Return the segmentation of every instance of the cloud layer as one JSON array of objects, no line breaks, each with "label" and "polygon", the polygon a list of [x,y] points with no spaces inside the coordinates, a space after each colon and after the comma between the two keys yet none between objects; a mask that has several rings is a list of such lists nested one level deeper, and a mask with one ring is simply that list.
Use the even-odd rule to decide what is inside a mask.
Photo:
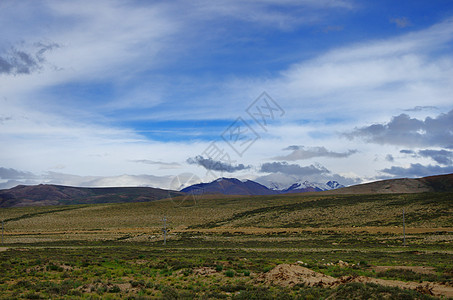
[{"label": "cloud layer", "polygon": [[409,165],[411,166],[407,167],[400,167],[394,166],[381,170],[381,172],[392,175],[394,177],[400,178],[407,177],[411,178],[418,177],[422,177],[434,175],[446,174],[453,173],[453,166],[444,167],[436,165],[424,165],[417,163]]},{"label": "cloud layer", "polygon": [[325,147],[307,147],[294,145],[283,149],[284,150],[289,150],[293,151],[288,155],[275,157],[274,159],[279,160],[287,160],[291,161],[300,160],[304,160],[319,157],[341,158],[345,158],[350,156],[355,153],[357,153],[357,150],[349,150],[346,152],[335,152],[327,150]]},{"label": "cloud layer", "polygon": [[211,158],[204,158],[204,157],[200,155],[193,158],[188,158],[186,161],[187,163],[204,167],[207,170],[232,173],[243,170],[249,169],[252,167],[250,166],[246,166],[243,164],[239,164],[235,165],[228,162],[221,161],[215,160]]},{"label": "cloud layer", "polygon": [[296,175],[302,177],[306,177],[310,176],[330,173],[330,171],[323,166],[319,166],[311,165],[303,167],[297,164],[289,164],[286,162],[273,162],[271,163],[265,163],[261,165],[260,172],[269,173],[277,173],[277,172],[289,175]]},{"label": "cloud layer", "polygon": [[[393,17],[378,13],[367,3],[345,0],[264,0],[176,1],[156,2],[108,0],[46,1],[5,1],[0,2],[0,163],[10,182],[62,182],[66,184],[153,184],[152,176],[167,177],[178,171],[203,175],[205,169],[230,173],[252,179],[267,173],[291,176],[291,180],[309,178],[322,181],[337,175],[343,185],[357,180],[370,181],[384,174],[388,177],[447,170],[451,163],[453,112],[451,98],[453,91],[453,10],[440,4],[424,4],[419,13],[412,13],[416,6],[392,5]],[[210,143],[219,141],[221,133],[238,117],[245,118],[261,137],[241,158],[232,154],[234,163],[214,161],[197,155]],[[246,109],[265,90],[285,112],[284,116],[263,130],[247,116]],[[389,3],[376,3],[372,5],[387,11]],[[304,160],[303,166],[291,162]]]},{"label": "cloud layer", "polygon": [[30,53],[25,50],[20,50],[13,47],[4,53],[0,53],[0,75],[4,74],[7,75],[14,75],[29,74],[36,71],[40,70],[46,62],[45,56],[46,52],[47,52],[60,47],[60,45],[53,43],[44,43],[40,42],[34,44],[33,47],[34,53]]},{"label": "cloud layer", "polygon": [[363,138],[368,142],[380,144],[386,144],[404,146],[437,146],[449,148],[453,148],[453,110],[445,114],[441,114],[434,118],[428,117],[424,120],[413,118],[406,114],[402,114],[392,118],[390,122],[383,124],[375,124],[357,129],[350,133],[347,133],[346,136],[351,139],[356,138]]}]

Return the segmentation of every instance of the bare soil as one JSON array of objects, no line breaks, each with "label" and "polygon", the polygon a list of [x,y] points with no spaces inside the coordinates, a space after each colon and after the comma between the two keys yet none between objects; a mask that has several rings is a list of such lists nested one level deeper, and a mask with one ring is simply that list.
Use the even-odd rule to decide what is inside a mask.
[{"label": "bare soil", "polygon": [[[309,269],[296,264],[280,264],[268,272],[260,275],[254,279],[254,282],[268,285],[291,286],[302,284],[309,286],[334,287],[351,282],[373,283],[385,286],[399,287],[399,288],[416,290],[423,293],[436,296],[440,296],[453,297],[453,287],[441,283],[425,282],[420,283],[416,282],[406,282],[395,280],[387,280],[361,276],[354,277],[352,276],[345,276],[338,279]],[[423,266],[416,270],[424,270]]]}]

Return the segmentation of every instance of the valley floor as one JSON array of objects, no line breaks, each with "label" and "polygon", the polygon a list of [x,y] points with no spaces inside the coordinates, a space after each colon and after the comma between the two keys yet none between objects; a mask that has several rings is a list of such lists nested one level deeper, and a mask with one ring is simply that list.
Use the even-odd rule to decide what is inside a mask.
[{"label": "valley floor", "polygon": [[[203,199],[191,205],[181,205],[173,200],[150,203],[88,205],[8,209],[0,211],[1,217],[6,220],[3,245],[0,249],[0,299],[271,299],[428,299],[453,297],[453,232],[450,195],[374,196],[369,197],[335,196],[336,207],[331,205],[333,196],[317,197],[313,196],[297,197],[247,199],[241,198]],[[398,213],[403,205],[408,212],[404,237]],[[168,232],[165,246],[162,231],[162,216],[166,216]],[[362,212],[365,208],[376,209],[364,217]],[[382,226],[370,226],[370,221]],[[313,226],[300,226],[308,222]],[[331,217],[336,212],[343,214]]]}]

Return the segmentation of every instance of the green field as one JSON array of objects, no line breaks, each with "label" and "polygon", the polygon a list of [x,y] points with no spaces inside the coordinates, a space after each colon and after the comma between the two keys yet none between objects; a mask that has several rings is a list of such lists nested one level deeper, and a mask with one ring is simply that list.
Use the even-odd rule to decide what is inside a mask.
[{"label": "green field", "polygon": [[[178,198],[142,203],[34,207],[0,209],[0,218],[5,220],[4,244],[0,253],[0,294],[3,299],[24,298],[28,299],[69,298],[114,299],[118,298],[145,299],[161,298],[170,299],[274,299],[346,299],[428,299],[445,296],[453,297],[449,291],[453,289],[453,193],[427,193],[421,194],[353,195],[322,195],[316,194],[249,197],[209,196],[198,198]],[[346,282],[329,287],[299,283],[293,284],[271,284],[259,282],[259,278],[271,273],[275,266],[297,263],[303,267]],[[167,219],[168,237],[164,246],[162,230],[164,215]],[[404,245],[402,213],[404,207],[406,224],[406,245]],[[404,283],[420,285],[413,289],[405,289]],[[359,282],[358,278],[372,278],[366,282]],[[373,279],[387,279],[376,285]],[[396,282],[396,286],[386,285],[389,281]]]}]

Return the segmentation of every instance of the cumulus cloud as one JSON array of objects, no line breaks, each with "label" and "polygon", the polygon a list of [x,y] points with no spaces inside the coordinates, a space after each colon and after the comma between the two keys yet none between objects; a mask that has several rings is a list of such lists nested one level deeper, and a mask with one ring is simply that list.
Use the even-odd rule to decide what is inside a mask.
[{"label": "cumulus cloud", "polygon": [[435,119],[428,117],[424,120],[415,119],[406,114],[402,114],[391,119],[391,121],[385,124],[376,124],[356,129],[352,132],[344,134],[350,139],[363,138],[369,142],[379,144],[401,145],[408,146],[438,146],[442,147],[453,148],[453,109],[447,113],[438,115]]},{"label": "cumulus cloud", "polygon": [[34,44],[34,51],[35,52],[31,53],[25,50],[20,50],[14,47],[13,47],[8,51],[6,53],[0,54],[0,74],[15,75],[26,74],[30,74],[42,68],[42,66],[46,61],[44,56],[46,52],[51,50],[55,48],[61,47],[55,43],[43,43],[41,42]]},{"label": "cumulus cloud", "polygon": [[205,157],[199,155],[193,158],[189,158],[185,161],[190,164],[197,165],[201,166],[208,170],[215,171],[226,172],[231,173],[251,168],[251,166],[245,166],[244,164],[240,164],[234,165],[228,162],[220,161],[215,160],[210,158],[203,158]]},{"label": "cumulus cloud", "polygon": [[393,155],[389,154],[387,155],[386,155],[385,159],[387,160],[385,161],[393,162],[394,160],[394,159]]},{"label": "cumulus cloud", "polygon": [[394,166],[381,170],[381,172],[389,174],[395,177],[422,177],[434,175],[446,174],[453,173],[453,166],[449,166],[443,167],[436,165],[423,165],[416,163],[417,164],[412,164],[408,167],[404,167]]},{"label": "cumulus cloud", "polygon": [[311,165],[303,167],[297,164],[289,164],[286,162],[273,162],[271,163],[265,163],[261,165],[260,172],[267,173],[275,173],[279,172],[284,174],[302,176],[310,176],[314,175],[327,174],[331,172],[324,167],[319,165]]},{"label": "cumulus cloud", "polygon": [[418,151],[418,154],[423,157],[428,157],[440,164],[447,165],[452,165],[453,163],[453,153],[452,151],[444,150],[435,150],[425,149],[427,150],[422,150]]},{"label": "cumulus cloud", "polygon": [[306,147],[302,146],[292,145],[282,150],[289,150],[293,151],[288,155],[275,157],[274,159],[279,160],[287,160],[291,161],[308,159],[316,157],[322,157],[341,158],[345,158],[357,152],[357,150],[349,150],[346,152],[335,152],[327,150],[325,147]]},{"label": "cumulus cloud", "polygon": [[399,152],[401,153],[409,155],[414,158],[425,157],[430,158],[437,162],[437,163],[445,165],[452,165],[453,163],[453,151],[446,150],[444,149],[440,150],[426,149],[417,151],[404,149]]}]

